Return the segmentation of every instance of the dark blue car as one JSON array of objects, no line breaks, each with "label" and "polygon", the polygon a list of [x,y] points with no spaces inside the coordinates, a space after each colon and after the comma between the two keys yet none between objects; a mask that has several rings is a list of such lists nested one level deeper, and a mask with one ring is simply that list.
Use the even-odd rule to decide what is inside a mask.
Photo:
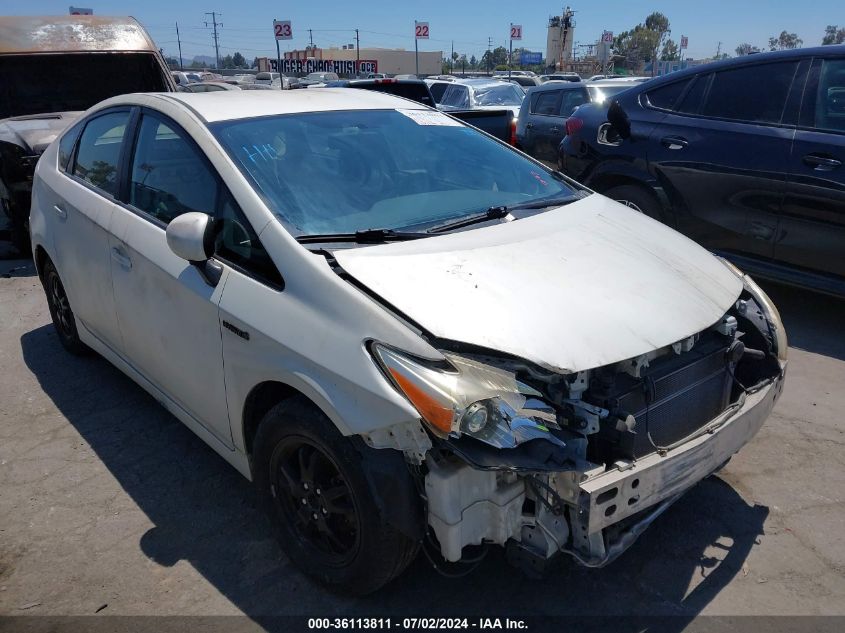
[{"label": "dark blue car", "polygon": [[713,250],[722,253],[754,275],[845,296],[845,56],[845,45],[757,54],[691,68],[635,86],[607,104],[582,106],[569,118],[558,156],[560,170],[586,185],[666,223]]}]

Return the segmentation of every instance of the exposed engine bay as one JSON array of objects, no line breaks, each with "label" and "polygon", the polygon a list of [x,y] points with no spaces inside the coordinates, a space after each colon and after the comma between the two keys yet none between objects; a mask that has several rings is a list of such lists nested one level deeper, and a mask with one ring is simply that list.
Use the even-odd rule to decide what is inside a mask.
[{"label": "exposed engine bay", "polygon": [[499,368],[515,377],[514,394],[485,399],[472,393],[457,423],[459,430],[439,439],[421,464],[428,522],[441,554],[448,561],[460,561],[468,545],[498,544],[506,546],[512,563],[536,572],[558,553],[565,551],[587,566],[604,566],[626,549],[648,525],[687,489],[722,466],[759,428],[781,391],[785,360],[766,303],[746,288],[733,307],[713,326],[666,347],[612,365],[566,375],[552,373],[516,360],[493,357],[464,348],[444,353],[455,367],[468,363]]}]

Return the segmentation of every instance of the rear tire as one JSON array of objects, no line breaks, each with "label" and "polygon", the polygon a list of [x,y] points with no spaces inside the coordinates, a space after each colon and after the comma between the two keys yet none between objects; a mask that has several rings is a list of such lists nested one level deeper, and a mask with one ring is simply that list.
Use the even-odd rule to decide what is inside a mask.
[{"label": "rear tire", "polygon": [[276,530],[281,547],[300,570],[331,588],[350,595],[363,595],[375,591],[399,575],[414,560],[419,544],[388,523],[380,511],[363,465],[371,448],[354,446],[351,440],[341,435],[330,420],[315,406],[303,397],[293,397],[275,406],[266,414],[259,426],[254,445],[254,479],[260,503],[265,507]]},{"label": "rear tire", "polygon": [[84,355],[90,352],[90,348],[80,340],[75,318],[61,280],[55,266],[48,257],[45,261],[42,278],[43,285],[47,298],[48,306],[53,323],[61,343],[68,352],[75,355]]},{"label": "rear tire", "polygon": [[644,188],[636,185],[619,185],[602,192],[602,194],[630,208],[656,220],[662,221],[660,206],[656,198]]}]

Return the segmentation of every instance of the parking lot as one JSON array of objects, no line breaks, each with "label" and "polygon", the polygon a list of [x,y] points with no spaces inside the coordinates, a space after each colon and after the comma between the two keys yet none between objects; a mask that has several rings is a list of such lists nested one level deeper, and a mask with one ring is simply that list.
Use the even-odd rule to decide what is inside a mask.
[{"label": "parking lot", "polygon": [[503,552],[495,548],[476,572],[462,579],[441,578],[421,555],[400,579],[371,597],[353,600],[330,594],[295,570],[279,549],[264,518],[255,509],[251,485],[128,378],[99,357],[73,358],[59,346],[34,267],[29,261],[0,261],[0,614],[23,615],[213,614],[280,615],[430,615],[444,612],[483,615],[677,615],[679,626],[696,614],[845,614],[845,425],[843,421],[845,372],[845,302],[805,291],[771,285],[765,287],[783,313],[791,344],[786,391],[760,433],[720,474],[699,484],[658,520],[625,555],[605,569],[588,570],[565,561],[543,580],[527,580],[505,562]]}]

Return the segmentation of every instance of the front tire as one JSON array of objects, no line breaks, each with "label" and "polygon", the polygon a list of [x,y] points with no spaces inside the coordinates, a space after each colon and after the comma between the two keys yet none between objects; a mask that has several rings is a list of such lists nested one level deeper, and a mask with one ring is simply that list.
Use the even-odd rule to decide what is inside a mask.
[{"label": "front tire", "polygon": [[68,352],[75,355],[86,355],[90,350],[81,340],[79,336],[76,321],[63,285],[55,266],[50,259],[45,259],[42,280],[52,321],[61,343]]},{"label": "front tire", "polygon": [[619,185],[602,192],[602,194],[630,208],[656,220],[661,220],[661,213],[659,204],[657,200],[652,194],[642,187],[635,185]]},{"label": "front tire", "polygon": [[277,532],[281,547],[301,571],[332,588],[351,595],[363,595],[375,591],[399,575],[415,557],[419,545],[386,521],[375,500],[377,496],[364,469],[370,448],[354,446],[350,439],[342,436],[323,413],[303,397],[295,397],[284,401],[271,409],[261,422],[255,441],[254,480],[260,501],[268,512]]}]

